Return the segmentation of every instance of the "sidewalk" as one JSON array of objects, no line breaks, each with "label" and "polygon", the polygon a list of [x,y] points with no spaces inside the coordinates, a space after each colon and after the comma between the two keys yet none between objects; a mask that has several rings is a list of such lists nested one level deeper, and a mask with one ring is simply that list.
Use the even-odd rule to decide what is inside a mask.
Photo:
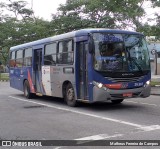
[{"label": "sidewalk", "polygon": [[[156,95],[160,96],[160,86],[154,86],[156,87],[151,87],[151,95]],[[158,82],[160,82],[160,75],[153,75],[152,73],[151,80],[151,81]]]},{"label": "sidewalk", "polygon": [[152,73],[151,78],[151,80],[156,82],[160,82],[160,75],[153,75]]}]

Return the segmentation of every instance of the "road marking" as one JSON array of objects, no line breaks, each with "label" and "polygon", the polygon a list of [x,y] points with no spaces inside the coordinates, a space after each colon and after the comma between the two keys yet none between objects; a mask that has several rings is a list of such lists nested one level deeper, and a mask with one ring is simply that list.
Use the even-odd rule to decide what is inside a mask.
[{"label": "road marking", "polygon": [[123,134],[117,134],[110,136],[106,134],[98,134],[100,135],[95,135],[82,138],[74,139],[74,140],[78,141],[77,144],[82,144],[94,141],[103,140],[112,138],[119,137],[123,136]]},{"label": "road marking", "polygon": [[136,103],[141,104],[153,106],[160,106],[160,105],[152,104],[140,102],[130,101],[124,101],[127,102],[134,103],[138,104]]},{"label": "road marking", "polygon": [[146,132],[147,131],[151,131],[160,129],[160,125],[152,125],[148,126],[144,126],[140,128],[137,129],[139,129]]},{"label": "road marking", "polygon": [[27,100],[11,96],[8,97],[22,101],[33,103],[41,105],[48,107],[53,108],[60,110],[66,111],[79,114],[92,117],[101,119],[110,121],[119,123],[132,126],[136,127],[140,128],[138,127],[143,127],[143,125],[141,125],[125,121],[121,120],[113,119],[114,118],[105,117],[93,114],[86,113],[75,110],[64,108],[60,107],[47,104],[42,103],[29,100]]},{"label": "road marking", "polygon": [[56,149],[61,149],[63,147],[55,147],[57,148],[53,148]]},{"label": "road marking", "polygon": [[74,139],[77,140],[88,140],[86,141],[90,140],[88,141],[95,140],[102,140],[111,138],[123,136],[123,134],[117,134],[110,136],[106,134],[98,134],[100,135],[95,135],[82,138]]},{"label": "road marking", "polygon": [[36,104],[45,106],[47,107],[56,109],[65,111],[74,113],[87,116],[96,118],[109,121],[118,123],[127,125],[135,127],[144,131],[155,130],[160,129],[160,126],[159,125],[155,125],[147,126],[138,124],[125,121],[121,120],[119,120],[107,117],[97,115],[93,114],[86,113],[75,110],[64,108],[60,107],[47,104],[42,103],[29,100],[27,100],[19,98],[13,96],[9,96],[9,98],[11,98],[25,102],[28,102]]}]

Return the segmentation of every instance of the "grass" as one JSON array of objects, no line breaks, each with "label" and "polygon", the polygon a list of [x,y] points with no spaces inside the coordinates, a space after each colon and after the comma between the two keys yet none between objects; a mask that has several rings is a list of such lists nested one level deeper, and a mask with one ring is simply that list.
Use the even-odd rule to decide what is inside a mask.
[{"label": "grass", "polygon": [[8,81],[9,79],[9,74],[7,73],[0,73],[0,80]]},{"label": "grass", "polygon": [[151,82],[151,86],[153,86],[160,85],[160,82],[152,81]]}]

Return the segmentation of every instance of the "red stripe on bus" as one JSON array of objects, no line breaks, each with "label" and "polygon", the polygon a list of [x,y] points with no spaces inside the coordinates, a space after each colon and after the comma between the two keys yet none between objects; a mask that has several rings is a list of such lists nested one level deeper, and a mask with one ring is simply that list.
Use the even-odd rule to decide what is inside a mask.
[{"label": "red stripe on bus", "polygon": [[32,93],[35,93],[35,91],[31,77],[29,70],[28,71],[28,79],[30,87]]}]

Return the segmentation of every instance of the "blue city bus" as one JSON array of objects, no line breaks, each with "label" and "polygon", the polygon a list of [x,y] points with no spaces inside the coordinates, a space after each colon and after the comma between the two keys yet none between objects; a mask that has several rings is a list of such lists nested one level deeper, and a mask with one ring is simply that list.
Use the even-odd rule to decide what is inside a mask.
[{"label": "blue city bus", "polygon": [[110,101],[117,104],[122,102],[124,99],[140,97],[146,97],[150,96],[150,89],[151,91],[150,83],[151,77],[149,51],[148,50],[144,35],[140,33],[131,31],[108,29],[103,29],[95,28],[93,29],[83,29],[35,41],[15,46],[10,48],[10,86],[24,92],[25,97],[29,99],[36,95],[42,96],[43,95],[64,98],[66,102],[69,106],[76,106],[78,101],[87,102],[89,103]]}]

